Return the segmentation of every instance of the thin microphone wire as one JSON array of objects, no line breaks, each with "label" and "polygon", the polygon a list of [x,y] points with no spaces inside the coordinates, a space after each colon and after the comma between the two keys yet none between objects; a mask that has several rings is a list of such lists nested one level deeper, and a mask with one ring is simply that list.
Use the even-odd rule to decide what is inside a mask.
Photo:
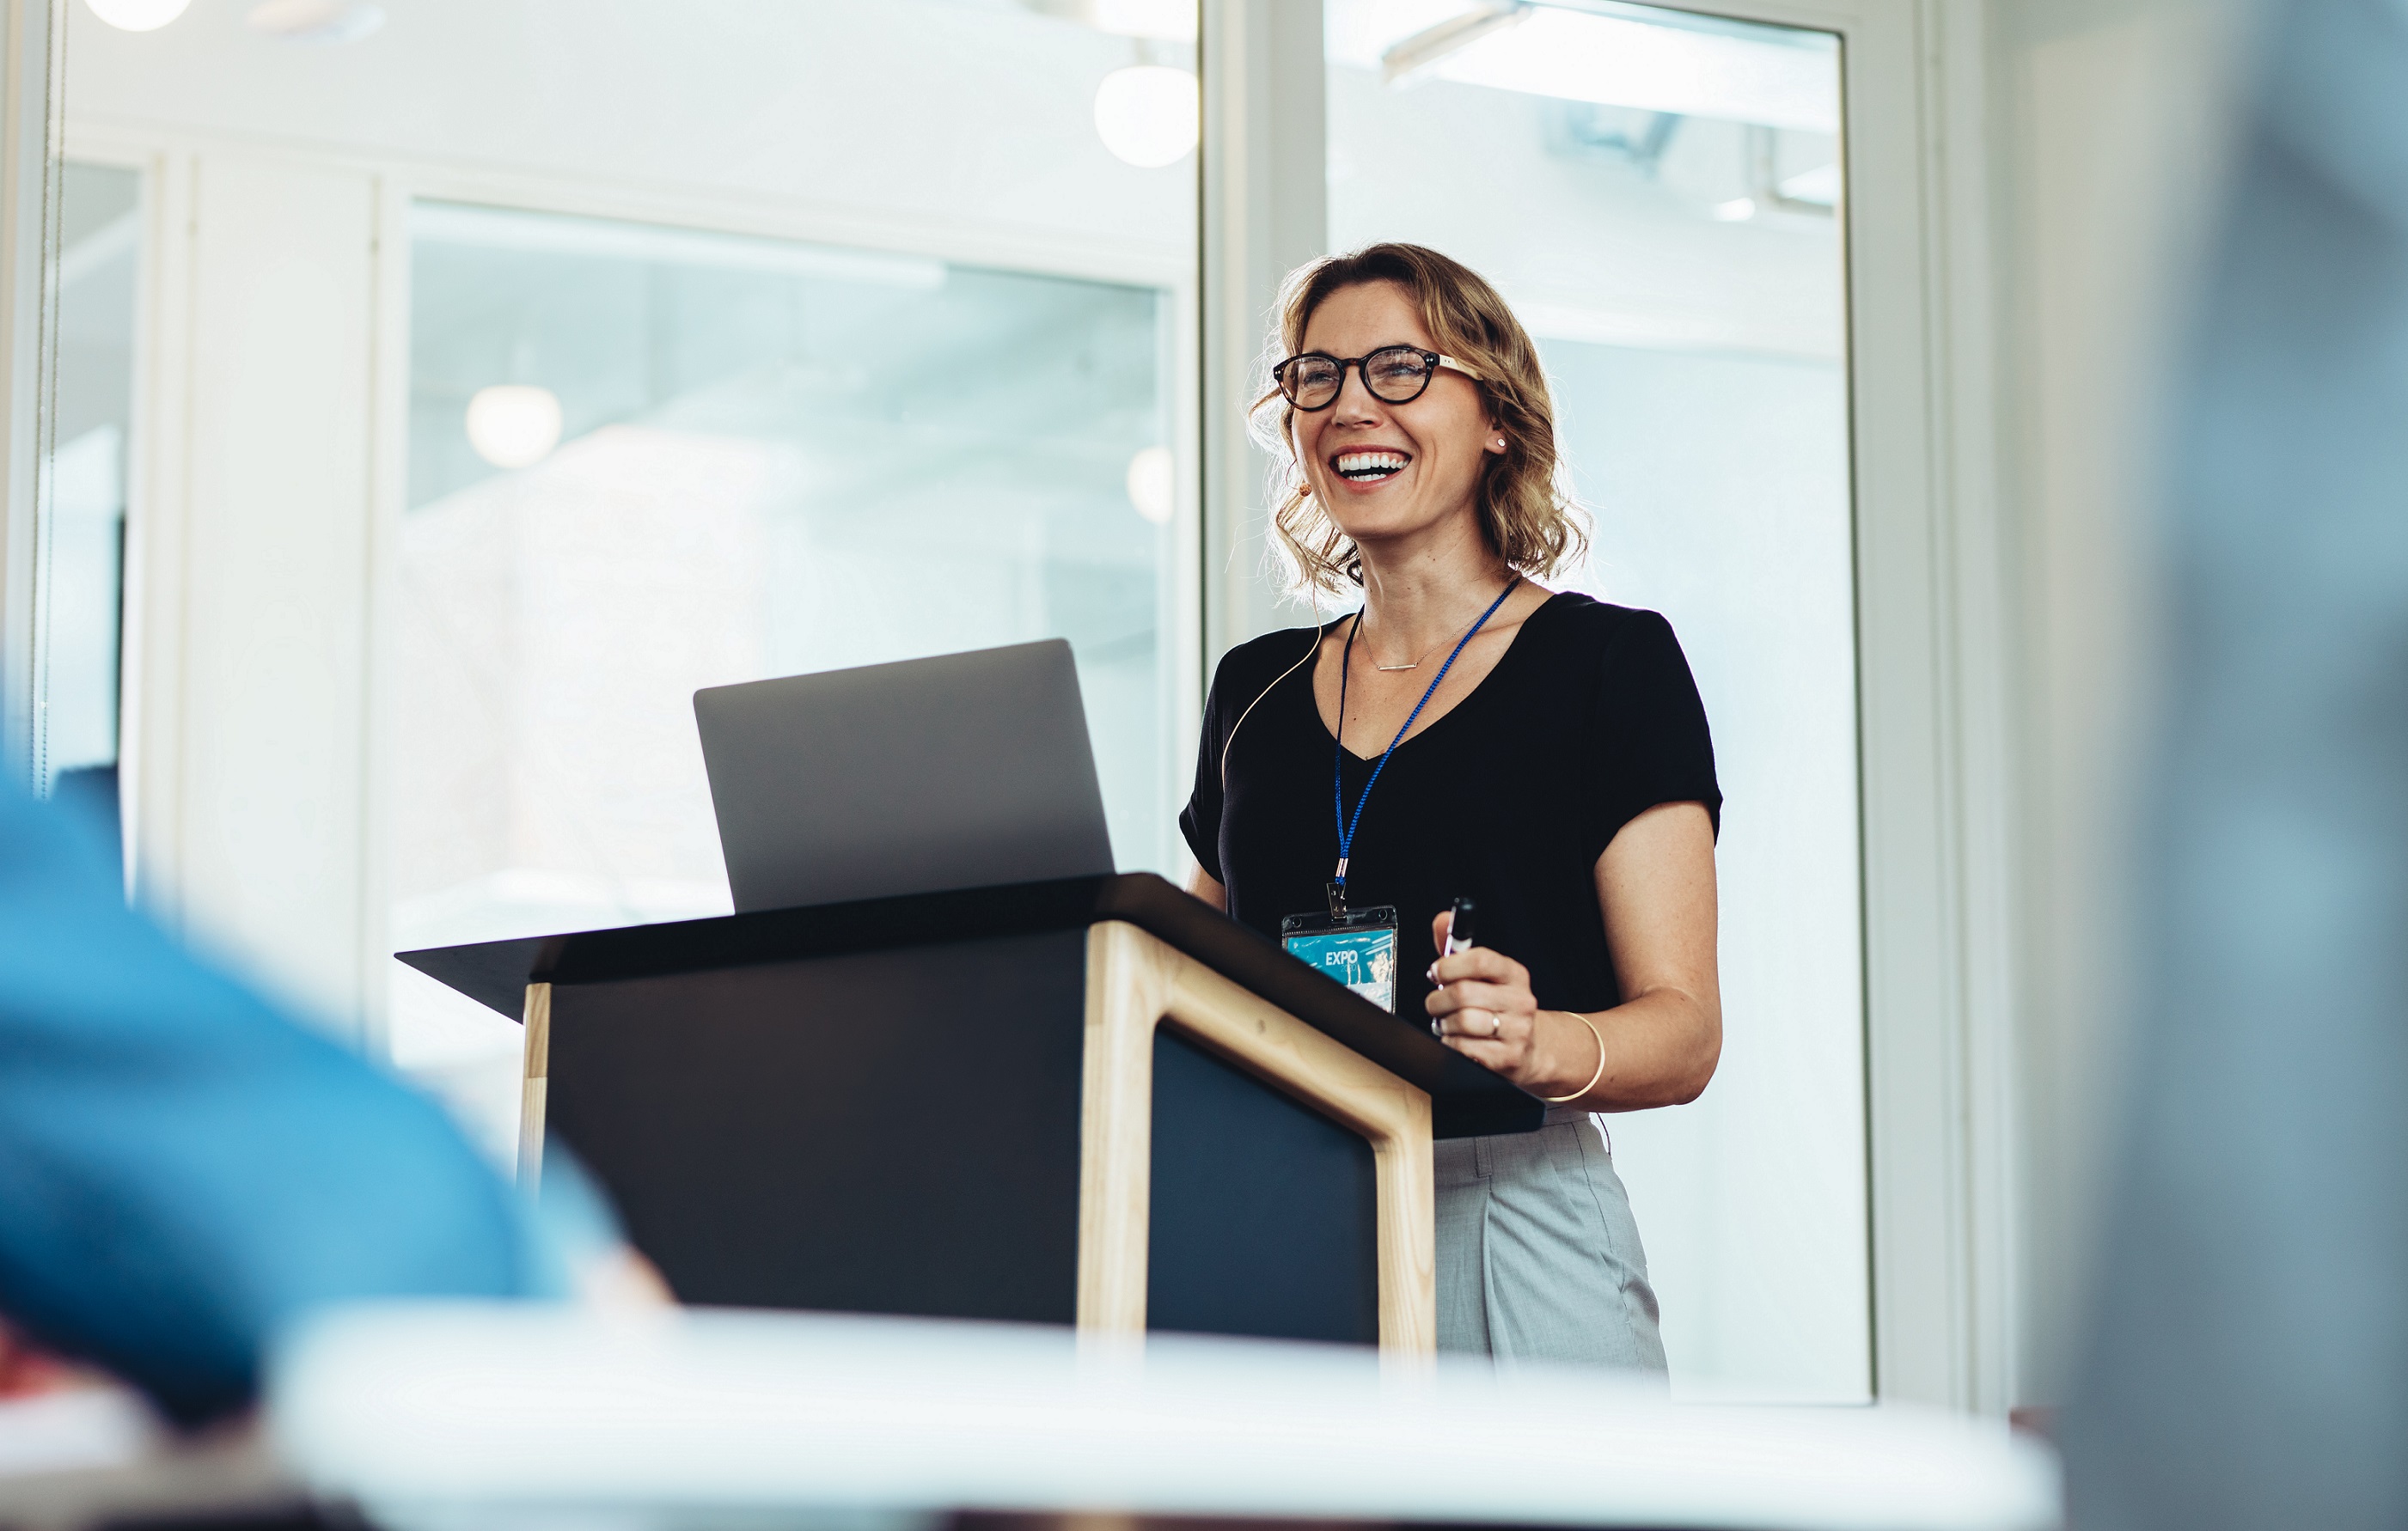
[{"label": "thin microphone wire", "polygon": [[1320,620],[1316,586],[1312,596],[1316,621],[1310,642],[1303,655],[1259,693],[1241,713],[1225,743],[1219,772],[1222,788],[1226,794],[1227,756],[1239,731],[1254,708],[1264,697],[1316,654],[1320,641],[1325,635],[1325,628]]}]

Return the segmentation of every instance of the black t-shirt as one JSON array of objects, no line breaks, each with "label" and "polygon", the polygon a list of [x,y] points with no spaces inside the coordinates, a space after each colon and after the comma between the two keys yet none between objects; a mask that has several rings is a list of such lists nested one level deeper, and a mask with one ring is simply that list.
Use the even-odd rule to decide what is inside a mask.
[{"label": "black t-shirt", "polygon": [[[1397,748],[1363,810],[1351,851],[1347,892],[1353,907],[1395,905],[1400,918],[1398,1012],[1421,1018],[1433,917],[1462,895],[1477,901],[1479,942],[1526,965],[1541,1007],[1596,1012],[1620,1003],[1595,884],[1595,864],[1624,823],[1659,803],[1699,801],[1719,824],[1720,799],[1707,720],[1686,660],[1663,617],[1561,592],[1532,612],[1491,673],[1450,711]],[[1206,707],[1194,794],[1179,823],[1200,866],[1226,887],[1230,915],[1274,940],[1286,915],[1325,911],[1339,841],[1331,780],[1335,745],[1315,706],[1312,663],[1299,664],[1323,629],[1289,629],[1243,643],[1222,659]],[[1350,815],[1376,762],[1349,751],[1338,758]],[[1354,749],[1384,749],[1384,739],[1350,741]]]}]

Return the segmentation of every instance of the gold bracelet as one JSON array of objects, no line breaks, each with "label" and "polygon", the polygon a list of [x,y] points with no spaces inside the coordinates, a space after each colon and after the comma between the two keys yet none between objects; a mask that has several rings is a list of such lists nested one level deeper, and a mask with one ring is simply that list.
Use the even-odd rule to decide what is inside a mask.
[{"label": "gold bracelet", "polygon": [[1598,1045],[1598,1058],[1597,1068],[1586,1084],[1565,1095],[1554,1097],[1540,1097],[1546,1103],[1552,1105],[1568,1103],[1579,1099],[1594,1089],[1601,1079],[1606,1064],[1606,1051],[1603,1045],[1601,1034],[1591,1021],[1582,1013],[1558,1010],[1553,1013],[1565,1014],[1579,1021],[1590,1030]]}]

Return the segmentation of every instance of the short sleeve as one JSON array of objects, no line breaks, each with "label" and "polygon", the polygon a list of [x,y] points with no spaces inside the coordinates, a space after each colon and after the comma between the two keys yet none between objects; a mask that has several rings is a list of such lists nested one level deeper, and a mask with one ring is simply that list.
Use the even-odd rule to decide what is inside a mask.
[{"label": "short sleeve", "polygon": [[1220,766],[1226,732],[1224,707],[1229,661],[1225,657],[1217,670],[1205,705],[1199,735],[1195,781],[1190,799],[1178,817],[1179,827],[1196,861],[1207,875],[1226,885],[1218,851],[1224,794]]},{"label": "short sleeve", "polygon": [[1685,656],[1669,622],[1657,612],[1632,611],[1610,637],[1601,655],[1599,722],[1602,790],[1597,796],[1588,853],[1593,862],[1629,821],[1659,804],[1695,801],[1705,807],[1718,837],[1722,803],[1708,718]]}]

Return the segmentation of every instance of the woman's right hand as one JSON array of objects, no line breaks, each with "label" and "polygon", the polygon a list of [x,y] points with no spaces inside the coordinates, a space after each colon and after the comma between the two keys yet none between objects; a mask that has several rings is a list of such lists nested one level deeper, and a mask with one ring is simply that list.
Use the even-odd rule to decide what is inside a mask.
[{"label": "woman's right hand", "polygon": [[[1445,1044],[1521,1086],[1537,1092],[1551,1082],[1547,1043],[1558,1040],[1542,1021],[1525,966],[1491,949],[1476,946],[1453,955],[1440,955],[1427,975],[1435,987],[1425,1002],[1435,1032]],[[1433,920],[1433,946],[1444,953],[1454,916],[1442,910]]]}]

